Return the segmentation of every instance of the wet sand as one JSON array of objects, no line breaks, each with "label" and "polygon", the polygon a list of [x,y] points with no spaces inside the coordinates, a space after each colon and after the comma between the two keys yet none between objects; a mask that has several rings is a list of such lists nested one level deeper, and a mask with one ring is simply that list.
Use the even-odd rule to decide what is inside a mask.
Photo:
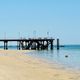
[{"label": "wet sand", "polygon": [[78,71],[67,70],[65,69],[59,68],[59,65],[55,67],[55,66],[54,64],[52,68],[52,66],[48,64],[43,61],[39,60],[41,59],[36,59],[32,57],[28,56],[25,54],[23,54],[29,52],[24,50],[24,51],[19,50],[21,51],[15,50],[0,50],[0,80],[80,80],[80,72]]}]

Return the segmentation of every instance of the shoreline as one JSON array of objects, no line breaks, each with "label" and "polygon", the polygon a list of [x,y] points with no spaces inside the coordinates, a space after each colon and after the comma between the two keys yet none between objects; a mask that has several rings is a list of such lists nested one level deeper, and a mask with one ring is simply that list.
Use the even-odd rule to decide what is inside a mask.
[{"label": "shoreline", "polygon": [[[52,67],[54,68],[67,70],[72,71],[76,71],[76,72],[80,71],[80,68],[75,68],[71,66],[66,66],[66,65],[61,63],[57,61],[52,61],[46,58],[44,58],[37,56],[31,55],[30,53],[30,56],[28,52],[28,55],[26,54],[28,56],[32,58],[35,58],[39,61],[43,63],[47,64]],[[32,51],[32,53],[33,53],[33,52]]]},{"label": "shoreline", "polygon": [[51,61],[43,58],[30,55],[25,54],[27,55],[25,56],[29,56],[29,57],[37,60],[41,63],[45,64],[46,65],[47,64],[50,68],[63,70],[67,71],[76,72],[76,73],[80,71],[80,69],[74,68],[76,69],[72,68],[72,66],[68,67],[64,67],[67,66],[56,61],[55,63],[55,61],[51,62],[49,62]]},{"label": "shoreline", "polygon": [[57,65],[55,64],[54,63],[53,67],[47,63],[42,60],[35,58],[31,56],[26,55],[28,54],[23,54],[31,51],[27,50],[29,51],[23,50],[18,50],[20,51],[16,50],[0,50],[0,79],[3,80],[10,80],[8,79],[13,80],[80,80],[80,72],[71,71],[59,68],[59,65],[57,69]]}]

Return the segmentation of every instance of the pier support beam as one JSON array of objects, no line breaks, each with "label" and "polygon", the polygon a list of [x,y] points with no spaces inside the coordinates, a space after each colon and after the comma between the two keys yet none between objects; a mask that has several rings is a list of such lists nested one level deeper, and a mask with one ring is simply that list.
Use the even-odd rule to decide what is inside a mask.
[{"label": "pier support beam", "polygon": [[21,49],[20,46],[20,41],[17,41],[17,49],[20,50]]},{"label": "pier support beam", "polygon": [[4,41],[4,50],[7,50],[8,48],[8,41]]},{"label": "pier support beam", "polygon": [[24,49],[24,41],[21,42],[22,48],[23,51]]},{"label": "pier support beam", "polygon": [[21,42],[19,42],[19,50],[21,49],[21,45],[20,47]]},{"label": "pier support beam", "polygon": [[57,50],[59,50],[59,39],[57,39]]},{"label": "pier support beam", "polygon": [[42,46],[41,50],[44,50],[44,41],[42,41]]},{"label": "pier support beam", "polygon": [[53,50],[53,41],[51,41],[51,50]]},{"label": "pier support beam", "polygon": [[25,48],[27,51],[27,41],[25,41]]},{"label": "pier support beam", "polygon": [[48,51],[48,44],[49,46],[48,41],[45,41],[47,42],[46,48]]},{"label": "pier support beam", "polygon": [[37,42],[37,48],[39,51],[39,42]]}]

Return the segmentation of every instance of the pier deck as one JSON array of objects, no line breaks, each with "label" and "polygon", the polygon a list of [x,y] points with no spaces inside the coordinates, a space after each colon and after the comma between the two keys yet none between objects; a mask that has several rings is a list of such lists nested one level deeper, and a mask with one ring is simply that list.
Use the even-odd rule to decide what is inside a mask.
[{"label": "pier deck", "polygon": [[7,50],[8,48],[8,42],[17,42],[17,49],[20,50],[20,49],[25,50],[31,50],[29,49],[33,50],[31,49],[40,50],[44,50],[49,48],[49,44],[50,45],[50,49],[53,50],[53,43],[54,39],[0,39],[0,42],[3,42],[4,44],[4,50]]}]

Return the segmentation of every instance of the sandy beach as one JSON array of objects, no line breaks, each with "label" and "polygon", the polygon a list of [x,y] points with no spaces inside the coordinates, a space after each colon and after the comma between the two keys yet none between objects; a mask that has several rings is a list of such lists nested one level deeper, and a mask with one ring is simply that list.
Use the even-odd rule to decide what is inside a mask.
[{"label": "sandy beach", "polygon": [[61,69],[53,66],[54,67],[50,67],[52,66],[46,63],[44,63],[44,62],[29,56],[28,56],[23,53],[25,53],[29,52],[24,50],[24,51],[19,50],[21,51],[15,50],[0,50],[0,80],[80,80],[80,72],[70,71],[65,69]]}]

